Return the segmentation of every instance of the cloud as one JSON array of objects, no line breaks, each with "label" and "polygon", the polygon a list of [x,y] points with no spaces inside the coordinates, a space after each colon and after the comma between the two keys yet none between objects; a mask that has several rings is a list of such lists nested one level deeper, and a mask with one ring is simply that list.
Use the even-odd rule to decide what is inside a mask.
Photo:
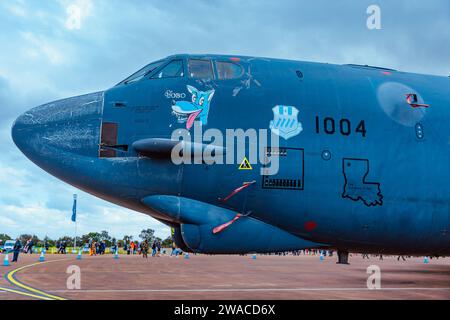
[{"label": "cloud", "polygon": [[[6,78],[0,76],[0,105],[3,106],[7,106],[7,105],[9,98],[9,84]],[[2,108],[1,107],[0,116],[3,116],[6,108]]]},{"label": "cloud", "polygon": [[21,36],[26,42],[26,48],[25,52],[28,58],[35,60],[43,56],[53,65],[59,65],[65,62],[65,57],[61,49],[56,46],[45,38],[45,37],[37,35],[31,32],[21,32]]},{"label": "cloud", "polygon": [[66,8],[67,18],[65,24],[66,28],[70,30],[77,30],[81,29],[83,20],[92,14],[91,13],[93,6],[92,2],[89,0],[65,1],[61,1],[61,4]]},{"label": "cloud", "polygon": [[2,3],[3,7],[11,14],[19,18],[24,18],[28,17],[29,13],[24,4],[24,1],[16,1],[13,0]]}]

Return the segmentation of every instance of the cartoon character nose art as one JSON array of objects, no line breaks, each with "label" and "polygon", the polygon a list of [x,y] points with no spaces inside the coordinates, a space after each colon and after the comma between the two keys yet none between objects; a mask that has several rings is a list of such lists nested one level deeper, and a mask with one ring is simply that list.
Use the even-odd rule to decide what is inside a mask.
[{"label": "cartoon character nose art", "polygon": [[215,90],[204,91],[200,91],[193,86],[187,85],[187,89],[191,94],[191,101],[177,101],[172,107],[173,114],[177,116],[179,123],[186,123],[186,127],[188,130],[193,126],[194,122],[198,119],[202,125],[206,125],[211,101],[214,95]]}]

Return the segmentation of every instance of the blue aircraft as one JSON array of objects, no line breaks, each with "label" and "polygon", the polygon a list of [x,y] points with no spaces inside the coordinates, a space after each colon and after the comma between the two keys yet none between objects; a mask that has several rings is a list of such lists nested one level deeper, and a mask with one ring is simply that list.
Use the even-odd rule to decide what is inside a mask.
[{"label": "blue aircraft", "polygon": [[[288,251],[309,248],[332,248],[338,250],[338,262],[347,264],[349,252],[420,255],[449,255],[450,249],[450,78],[415,74],[365,65],[337,65],[240,56],[182,54],[168,57],[150,64],[108,90],[45,104],[23,114],[13,123],[12,134],[15,144],[34,163],[49,173],[74,186],[105,200],[149,215],[172,228],[177,245],[185,251],[214,254]],[[174,132],[195,136],[196,130],[216,136],[231,129],[265,132],[278,139],[274,145],[270,138],[262,150],[264,161],[253,161],[249,155],[253,143],[230,147],[219,141],[211,147],[207,140],[189,141],[174,138]],[[180,154],[195,161],[173,162],[174,150],[182,145]],[[241,153],[234,163],[206,160]],[[278,170],[267,172],[269,158],[278,163]],[[197,162],[196,155],[208,152],[209,156]]]}]

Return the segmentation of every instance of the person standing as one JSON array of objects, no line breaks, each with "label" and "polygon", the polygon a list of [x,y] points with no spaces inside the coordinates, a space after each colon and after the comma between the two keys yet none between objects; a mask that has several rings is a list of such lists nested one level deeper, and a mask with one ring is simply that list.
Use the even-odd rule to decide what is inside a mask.
[{"label": "person standing", "polygon": [[23,245],[23,253],[28,253],[28,246],[30,242],[30,240],[27,240],[25,243],[24,247]]},{"label": "person standing", "polygon": [[118,252],[118,245],[116,241],[114,241],[112,246],[111,247],[111,252],[114,253]]},{"label": "person standing", "polygon": [[130,254],[133,255],[134,253],[134,248],[135,250],[134,243],[132,240],[130,243]]},{"label": "person standing", "polygon": [[64,242],[62,241],[60,241],[58,247],[58,254],[62,254],[63,250],[63,246]]},{"label": "person standing", "polygon": [[89,239],[88,247],[89,249],[89,256],[92,256],[93,254],[92,250],[92,246],[93,240],[91,239]]},{"label": "person standing", "polygon": [[32,240],[33,239],[30,239],[27,247],[27,252],[31,254],[33,253],[33,248],[34,244]]},{"label": "person standing", "polygon": [[139,256],[140,254],[140,245],[138,241],[135,241],[135,251]]},{"label": "person standing", "polygon": [[148,258],[148,252],[149,246],[147,238],[146,240],[144,240],[141,244],[141,250],[143,258],[149,259]]},{"label": "person standing", "polygon": [[91,243],[90,252],[90,256],[96,255],[96,242],[93,240]]},{"label": "person standing", "polygon": [[170,256],[173,256],[175,254],[176,256],[176,249],[177,251],[175,241],[172,241],[172,250]]},{"label": "person standing", "polygon": [[19,255],[22,248],[22,245],[19,239],[20,238],[17,238],[15,243],[13,247],[13,258],[12,262],[17,262],[18,260]]},{"label": "person standing", "polygon": [[158,241],[157,244],[157,257],[160,257],[161,251],[161,245],[162,247],[161,241]]},{"label": "person standing", "polygon": [[152,257],[155,257],[156,253],[156,241],[153,241],[152,246]]}]

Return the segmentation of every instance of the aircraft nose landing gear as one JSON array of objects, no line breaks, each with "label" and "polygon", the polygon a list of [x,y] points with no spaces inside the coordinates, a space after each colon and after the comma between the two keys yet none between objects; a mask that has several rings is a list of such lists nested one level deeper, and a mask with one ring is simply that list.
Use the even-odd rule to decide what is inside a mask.
[{"label": "aircraft nose landing gear", "polygon": [[338,257],[338,261],[337,264],[349,264],[348,262],[349,252],[347,251],[338,250],[337,253]]}]

